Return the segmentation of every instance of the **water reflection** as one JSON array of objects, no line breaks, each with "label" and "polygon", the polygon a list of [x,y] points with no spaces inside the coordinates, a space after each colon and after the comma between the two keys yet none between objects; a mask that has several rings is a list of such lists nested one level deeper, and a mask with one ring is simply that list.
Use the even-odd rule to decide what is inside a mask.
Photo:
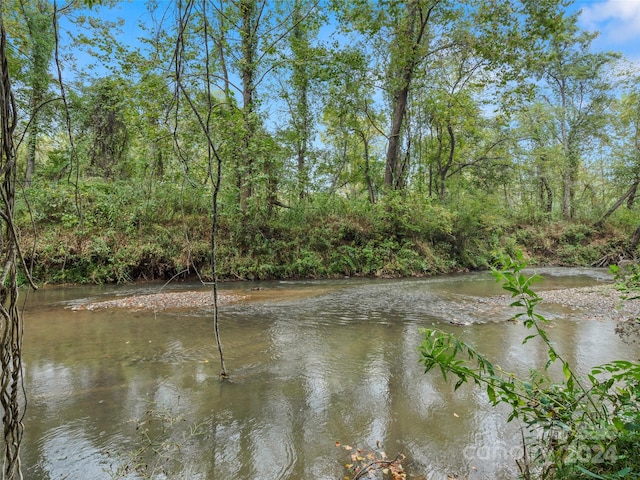
[{"label": "water reflection", "polygon": [[[225,307],[221,315],[223,339],[231,381],[221,383],[209,311],[197,310],[182,314],[111,311],[71,311],[69,307],[82,301],[102,299],[153,287],[46,289],[30,297],[26,316],[25,359],[29,406],[23,455],[27,479],[116,478],[117,469],[144,443],[141,430],[164,444],[168,449],[155,456],[148,453],[144,461],[168,470],[167,478],[338,479],[349,457],[334,442],[374,448],[379,442],[390,456],[404,452],[412,478],[440,479],[456,473],[462,478],[512,478],[516,472],[512,449],[519,441],[518,425],[504,425],[506,414],[490,406],[482,392],[465,386],[456,392],[435,373],[425,376],[417,355],[421,328],[435,324],[461,335],[505,369],[522,374],[545,363],[545,349],[535,343],[520,345],[525,332],[521,325],[501,322],[512,314],[500,305],[481,302],[477,299],[501,292],[487,273],[416,280],[265,283],[250,301]],[[552,325],[551,334],[566,357],[584,368],[622,356],[633,357],[634,352],[613,333],[614,323],[560,319]],[[604,279],[599,271],[552,270],[547,288],[595,283]],[[459,327],[446,323],[453,315],[473,324]],[[249,291],[247,284],[233,284],[231,288]],[[153,478],[165,478],[158,467]],[[120,478],[139,478],[133,473]]]}]

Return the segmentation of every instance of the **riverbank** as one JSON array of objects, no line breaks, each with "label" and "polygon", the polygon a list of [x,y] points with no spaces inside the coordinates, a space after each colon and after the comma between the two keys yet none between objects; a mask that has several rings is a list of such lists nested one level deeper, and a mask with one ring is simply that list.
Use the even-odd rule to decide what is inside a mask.
[{"label": "riverbank", "polygon": [[[217,277],[222,280],[255,280],[317,278],[426,276],[487,268],[502,256],[523,252],[530,265],[605,266],[616,259],[634,257],[634,252],[628,246],[634,225],[612,224],[599,229],[594,228],[591,220],[569,222],[520,217],[500,204],[442,204],[419,196],[411,197],[385,196],[375,204],[351,201],[341,197],[316,195],[314,199],[273,211],[240,212],[221,207],[217,237]],[[22,253],[38,284],[83,284],[128,283],[140,280],[186,279],[196,277],[209,282],[212,277],[210,206],[205,195],[189,198],[195,203],[186,205],[176,185],[163,184],[154,190],[152,199],[141,202],[139,191],[128,184],[111,184],[93,180],[84,186],[82,217],[74,209],[75,191],[66,184],[30,190],[30,207],[19,203],[16,214]]]},{"label": "riverbank", "polygon": [[[575,311],[583,317],[586,313],[589,318],[596,320],[613,319],[619,321],[640,318],[640,299],[625,300],[623,293],[619,291],[611,284],[538,291],[543,300],[539,307],[543,309],[550,305],[558,305]],[[481,300],[491,303],[509,304],[514,301],[510,295],[501,295]]]},{"label": "riverbank", "polygon": [[[640,318],[640,300],[625,300],[624,295],[611,284],[584,287],[547,290],[538,292],[543,299],[539,309],[551,308],[555,305],[573,311],[576,317],[587,317],[594,320],[615,320],[620,322]],[[74,306],[73,310],[84,310],[125,309],[135,311],[156,311],[213,308],[212,291],[208,291],[195,291],[173,292],[137,295],[103,301],[85,303]],[[218,305],[227,305],[243,301],[295,298],[326,293],[325,288],[300,290],[269,289],[250,291],[243,294],[224,292],[218,292]],[[514,301],[510,295],[498,295],[491,297],[478,297],[475,302],[482,304],[499,305],[506,307]]]}]

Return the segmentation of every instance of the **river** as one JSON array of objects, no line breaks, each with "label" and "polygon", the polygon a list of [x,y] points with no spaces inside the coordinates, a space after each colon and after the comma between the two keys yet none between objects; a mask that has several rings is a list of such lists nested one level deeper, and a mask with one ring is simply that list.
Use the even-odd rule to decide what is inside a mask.
[{"label": "river", "polygon": [[[523,346],[524,326],[506,321],[514,312],[503,305],[477,301],[502,291],[487,272],[418,279],[386,280],[356,279],[222,284],[221,291],[246,295],[246,299],[220,308],[221,333],[230,379],[222,382],[209,308],[170,312],[131,311],[123,309],[74,310],[79,304],[159,291],[161,284],[40,289],[26,297],[24,359],[28,404],[22,455],[25,478],[35,480],[140,478],[201,479],[343,479],[350,454],[344,447],[384,450],[389,457],[406,454],[403,464],[411,479],[486,478],[513,478],[517,473],[514,457],[520,454],[519,424],[505,424],[507,410],[491,407],[482,391],[468,386],[455,391],[436,373],[425,374],[417,353],[422,328],[433,326],[455,332],[504,369],[521,374],[545,364],[545,348],[534,342]],[[637,346],[625,344],[614,332],[615,321],[589,319],[587,312],[550,307],[543,312],[553,319],[548,329],[559,350],[581,370],[618,358],[637,359]],[[591,285],[611,280],[604,271],[595,269],[542,269],[544,289]],[[200,285],[179,283],[163,291],[205,290]]]}]

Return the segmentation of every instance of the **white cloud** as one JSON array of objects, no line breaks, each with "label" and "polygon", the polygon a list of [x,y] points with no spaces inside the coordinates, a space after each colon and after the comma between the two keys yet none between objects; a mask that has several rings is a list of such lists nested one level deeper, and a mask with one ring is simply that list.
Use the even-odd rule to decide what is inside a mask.
[{"label": "white cloud", "polygon": [[622,47],[634,40],[640,40],[640,0],[608,0],[596,2],[588,1],[576,2],[576,6],[582,9],[580,20],[581,25],[589,31],[599,31],[602,43],[608,44],[609,48]]}]

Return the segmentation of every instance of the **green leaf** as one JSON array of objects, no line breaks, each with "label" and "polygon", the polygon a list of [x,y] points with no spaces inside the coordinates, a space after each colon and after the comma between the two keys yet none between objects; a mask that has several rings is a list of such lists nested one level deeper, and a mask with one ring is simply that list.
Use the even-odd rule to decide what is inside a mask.
[{"label": "green leaf", "polygon": [[604,477],[600,475],[594,473],[586,469],[580,465],[576,465],[576,468],[583,473],[589,477],[603,480],[607,480],[607,477]]},{"label": "green leaf", "polygon": [[495,405],[497,403],[496,400],[496,395],[495,390],[492,385],[488,385],[487,388],[487,394],[491,403]]}]

